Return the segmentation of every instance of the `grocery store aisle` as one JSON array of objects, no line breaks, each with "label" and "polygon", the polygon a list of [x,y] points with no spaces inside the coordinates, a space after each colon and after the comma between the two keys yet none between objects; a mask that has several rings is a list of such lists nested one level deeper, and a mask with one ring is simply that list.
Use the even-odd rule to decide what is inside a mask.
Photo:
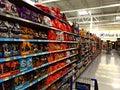
[{"label": "grocery store aisle", "polygon": [[115,50],[114,50],[110,53],[112,54],[106,54],[105,52],[98,56],[95,60],[85,71],[81,76],[82,77],[87,77],[91,78],[92,77],[97,79],[98,81],[99,90],[120,90],[120,58]]}]

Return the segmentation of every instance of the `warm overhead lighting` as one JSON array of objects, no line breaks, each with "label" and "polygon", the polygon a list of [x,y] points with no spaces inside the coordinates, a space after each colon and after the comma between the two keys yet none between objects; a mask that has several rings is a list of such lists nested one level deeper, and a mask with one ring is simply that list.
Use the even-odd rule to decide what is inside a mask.
[{"label": "warm overhead lighting", "polygon": [[116,20],[120,20],[120,16],[116,16]]},{"label": "warm overhead lighting", "polygon": [[59,1],[61,0],[46,0],[42,1],[42,4],[53,2]]}]

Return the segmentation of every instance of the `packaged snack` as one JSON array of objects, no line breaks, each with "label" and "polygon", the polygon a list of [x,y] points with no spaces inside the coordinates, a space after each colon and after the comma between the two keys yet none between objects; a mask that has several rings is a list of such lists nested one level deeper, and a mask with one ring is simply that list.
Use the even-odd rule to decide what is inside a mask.
[{"label": "packaged snack", "polygon": [[1,0],[0,6],[2,6],[0,9],[3,13],[9,14],[14,16],[18,16],[18,11],[16,5],[15,6],[12,2],[11,4],[8,0]]},{"label": "packaged snack", "polygon": [[2,43],[1,49],[2,47],[2,51],[3,55],[2,53],[3,56],[1,57],[7,57],[12,56],[12,47],[9,45],[11,44],[5,43],[3,45]]},{"label": "packaged snack", "polygon": [[32,64],[32,58],[26,58],[27,68],[28,70],[32,68],[33,67]]},{"label": "packaged snack", "polygon": [[67,41],[69,40],[68,35],[69,34],[64,34],[64,40]]},{"label": "packaged snack", "polygon": [[10,38],[20,38],[20,33],[21,35],[22,31],[19,26],[19,24],[15,24],[9,23],[10,27],[9,25],[10,30],[9,35]]},{"label": "packaged snack", "polygon": [[1,12],[5,12],[6,8],[5,2],[1,0],[0,3],[0,10]]},{"label": "packaged snack", "polygon": [[45,16],[43,18],[43,24],[47,25],[48,26],[52,26],[51,19],[49,17]]},{"label": "packaged snack", "polygon": [[12,56],[19,55],[20,55],[19,44],[20,43],[16,43],[14,44],[8,45],[12,47]]},{"label": "packaged snack", "polygon": [[27,80],[27,75],[25,74],[14,78],[12,84],[12,86],[13,90],[19,90],[26,84],[28,84],[28,80],[27,82],[28,78]]},{"label": "packaged snack", "polygon": [[39,5],[38,3],[34,5],[46,12],[50,13],[50,10],[48,6],[40,4]]},{"label": "packaged snack", "polygon": [[7,21],[1,21],[0,19],[0,37],[7,38],[9,37],[9,25]]},{"label": "packaged snack", "polygon": [[7,77],[5,76],[10,76],[11,75],[10,70],[11,72],[11,64],[10,66],[11,62],[2,62],[4,63],[0,63],[0,78]]},{"label": "packaged snack", "polygon": [[38,21],[37,22],[41,24],[43,23],[43,17],[45,17],[41,14],[37,14]]},{"label": "packaged snack", "polygon": [[17,60],[13,60],[15,61],[11,61],[11,75],[19,73],[19,64]]},{"label": "packaged snack", "polygon": [[40,57],[33,57],[32,59],[32,63],[33,67],[36,67],[41,65],[42,63]]},{"label": "packaged snack", "polygon": [[11,14],[11,3],[6,0],[2,1],[1,2],[2,6],[5,5],[3,6],[5,7],[1,8],[3,13]]},{"label": "packaged snack", "polygon": [[36,43],[31,43],[31,49],[30,53],[38,53],[39,51],[38,44]]},{"label": "packaged snack", "polygon": [[6,81],[2,83],[0,83],[0,90],[12,90],[11,83],[11,81],[7,80],[9,81]]},{"label": "packaged snack", "polygon": [[20,7],[22,8],[18,8],[19,16],[24,19],[30,20],[31,16],[31,11],[25,7]]},{"label": "packaged snack", "polygon": [[34,22],[38,22],[38,16],[36,12],[31,11],[30,14],[31,12],[30,16],[30,20]]},{"label": "packaged snack", "polygon": [[62,20],[67,21],[67,19],[64,13],[61,14]]},{"label": "packaged snack", "polygon": [[49,30],[48,33],[48,40],[56,40],[56,36],[57,36],[54,30]]},{"label": "packaged snack", "polygon": [[47,39],[47,33],[44,31],[39,31],[39,38],[42,39]]},{"label": "packaged snack", "polygon": [[44,52],[48,51],[48,48],[47,43],[42,43],[38,44],[39,53],[40,52]]},{"label": "packaged snack", "polygon": [[61,19],[62,17],[60,13],[60,9],[58,8],[52,7],[51,9],[54,15],[59,18]]},{"label": "packaged snack", "polygon": [[20,72],[26,71],[28,68],[27,67],[27,63],[26,59],[20,59],[19,62],[20,68]]},{"label": "packaged snack", "polygon": [[35,35],[35,31],[33,31],[33,29],[21,26],[20,25],[21,34],[20,38],[25,39],[33,39],[33,38]]},{"label": "packaged snack", "polygon": [[46,55],[42,55],[41,57],[40,55],[41,63],[44,64],[48,62],[47,60],[47,56]]},{"label": "packaged snack", "polygon": [[53,61],[54,60],[53,55],[54,54],[49,54],[47,57],[47,59],[49,63]]},{"label": "packaged snack", "polygon": [[41,69],[40,72],[39,72],[41,77],[46,75],[48,72],[48,67],[45,67]]},{"label": "packaged snack", "polygon": [[23,55],[30,54],[31,52],[31,43],[29,42],[22,42],[20,45],[20,54]]},{"label": "packaged snack", "polygon": [[34,78],[36,75],[35,71],[34,71],[27,73],[27,80],[29,83],[33,81],[34,81],[35,78]]}]

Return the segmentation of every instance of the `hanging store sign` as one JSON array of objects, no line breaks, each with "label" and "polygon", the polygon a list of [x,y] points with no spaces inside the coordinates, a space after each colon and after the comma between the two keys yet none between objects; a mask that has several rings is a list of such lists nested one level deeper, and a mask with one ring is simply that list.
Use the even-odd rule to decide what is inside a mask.
[{"label": "hanging store sign", "polygon": [[103,38],[120,38],[120,33],[100,33],[100,37]]}]

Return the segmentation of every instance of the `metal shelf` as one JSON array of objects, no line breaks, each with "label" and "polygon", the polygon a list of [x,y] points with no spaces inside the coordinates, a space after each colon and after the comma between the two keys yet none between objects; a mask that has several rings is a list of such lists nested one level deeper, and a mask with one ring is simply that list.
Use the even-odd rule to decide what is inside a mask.
[{"label": "metal shelf", "polygon": [[[61,70],[71,64],[75,62],[76,61],[78,60],[74,60],[74,61],[68,64],[67,64],[64,66],[52,72],[51,72],[44,76],[39,78],[39,79],[36,80],[28,84],[27,84],[21,88],[18,89],[23,90],[24,90],[33,85],[44,79],[49,76]],[[54,83],[62,77],[63,76],[60,77],[48,85],[43,89],[41,90],[45,90]]]},{"label": "metal shelf", "polygon": [[21,39],[9,38],[0,38],[0,41],[7,42],[24,42],[22,41],[31,42],[53,42],[66,43],[79,43],[76,41],[62,41],[50,40],[45,40],[33,39]]},{"label": "metal shelf", "polygon": [[[5,13],[0,12],[0,18],[1,20],[5,20],[6,22],[6,20],[11,22],[18,23],[24,26],[24,25],[30,27],[36,27],[34,28],[38,27],[43,29],[44,27],[44,31],[46,29],[51,29],[57,31],[62,32],[73,35],[78,36],[79,36],[79,35],[69,32],[65,31],[52,27],[45,25],[34,22],[30,21],[31,20],[21,19],[23,18],[13,16],[8,14],[3,14]],[[16,0],[19,1],[21,0]]]},{"label": "metal shelf", "polygon": [[51,14],[46,12],[35,6],[31,4],[26,0],[8,0],[18,6],[24,6],[30,9],[31,10],[36,12],[39,13],[43,14],[51,18],[55,18],[62,22],[67,24],[68,22],[58,18],[58,17],[53,16],[55,15],[51,15]]},{"label": "metal shelf", "polygon": [[[60,77],[55,80],[48,85],[41,89],[39,90],[45,90],[56,82],[61,78],[63,77],[75,68],[77,66],[74,67],[69,70],[64,74]],[[71,63],[67,65],[67,66],[75,62],[76,61],[78,60],[73,60],[75,61]]]},{"label": "metal shelf", "polygon": [[49,51],[39,53],[26,55],[20,56],[16,56],[4,58],[0,58],[0,62],[3,62],[15,60],[25,58],[36,56],[44,55],[54,53],[66,51],[73,50],[77,49],[75,48],[71,48],[69,49],[61,50],[53,51],[49,52]]},{"label": "metal shelf", "polygon": [[74,56],[78,54],[74,54],[72,55],[71,55],[67,57],[62,58],[58,60],[48,63],[46,63],[40,66],[32,68],[32,69],[19,73],[15,75],[4,77],[6,78],[1,78],[0,81],[0,83],[11,79],[18,76],[25,74],[34,70],[35,70],[45,67],[54,63],[57,63],[58,62],[66,59]]}]

